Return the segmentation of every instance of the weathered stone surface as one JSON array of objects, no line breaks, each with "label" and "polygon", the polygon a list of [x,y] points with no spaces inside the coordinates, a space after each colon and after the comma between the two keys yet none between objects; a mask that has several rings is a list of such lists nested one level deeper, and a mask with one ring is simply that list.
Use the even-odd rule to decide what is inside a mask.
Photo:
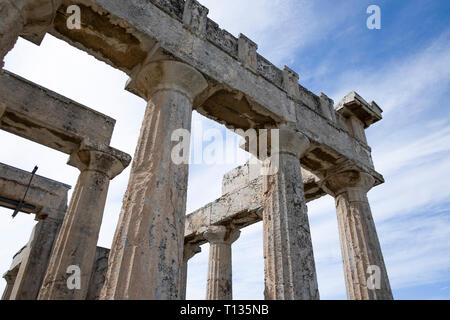
[{"label": "weathered stone surface", "polygon": [[[224,175],[222,186],[223,196],[211,203],[191,213],[186,216],[185,236],[187,241],[191,243],[205,243],[206,241],[198,230],[211,225],[233,225],[241,229],[252,224],[262,221],[263,202],[264,204],[262,188],[263,180],[262,176],[256,176],[255,173],[259,173],[259,170],[251,170],[248,163],[245,165],[237,168]],[[321,180],[316,176],[310,172],[302,168],[302,174],[305,194],[307,202],[314,200],[326,194],[319,186]]]},{"label": "weathered stone surface", "polygon": [[[368,174],[349,169],[339,172],[327,178],[324,187],[329,193],[335,197],[338,222],[348,299],[353,300],[389,300],[393,299],[392,293],[382,253],[367,196],[367,192],[374,186],[374,178]],[[372,274],[379,278],[381,286],[377,289],[369,278]],[[373,266],[381,272],[376,274]]]},{"label": "weathered stone surface", "polygon": [[257,63],[257,51],[258,47],[257,44],[244,35],[239,33],[238,44],[238,56],[240,61],[242,62],[244,66],[254,71],[257,71],[258,64]]},{"label": "weathered stone surface", "polygon": [[24,246],[19,252],[14,255],[12,264],[11,264],[10,268],[3,276],[3,277],[7,283],[6,287],[2,295],[2,300],[10,300],[11,293],[13,289],[20,266],[22,260],[22,256],[25,250]]},{"label": "weathered stone surface", "polygon": [[85,300],[99,300],[102,289],[105,281],[108,265],[108,259],[110,250],[102,247],[97,247],[94,260],[94,263],[89,283],[89,287],[87,295]]},{"label": "weathered stone surface", "polygon": [[183,17],[183,22],[186,28],[187,28],[193,32],[197,35],[201,37],[206,37],[207,21],[207,17],[209,10],[205,7],[201,5],[198,1],[194,0],[186,0],[185,3]]},{"label": "weathered stone surface", "polygon": [[300,300],[319,299],[319,295],[311,237],[302,180],[301,169],[299,158],[304,154],[309,146],[309,140],[304,136],[288,129],[281,129],[280,138],[279,154],[272,155],[269,161],[274,162],[274,156],[278,156],[278,172],[272,175],[264,176],[263,181],[264,203],[264,248],[265,270],[265,299],[270,300]]},{"label": "weathered stone surface", "polygon": [[[81,146],[79,151],[71,156],[70,162],[78,167],[81,172],[55,245],[39,296],[39,300],[81,300],[86,299],[95,258],[97,241],[99,233],[110,180],[118,174],[127,166],[131,159],[129,156],[111,148],[104,146],[100,146],[86,142]],[[80,289],[68,289],[67,280],[70,275],[66,272],[70,266],[77,266],[81,272]]]},{"label": "weathered stone surface", "polygon": [[230,229],[223,226],[212,226],[199,231],[203,233],[204,238],[209,242],[210,246],[209,262],[207,284],[207,289],[206,300],[232,300],[232,254],[231,249],[232,243],[236,241],[239,237],[240,233],[239,229]]},{"label": "weathered stone surface", "polygon": [[33,42],[40,43],[46,31],[50,26],[57,8],[62,0],[0,0],[0,58],[1,62],[0,69],[3,69],[3,60],[5,56],[14,46],[19,36],[22,35]]},{"label": "weathered stone surface", "polygon": [[[55,220],[51,218],[47,218],[38,223],[34,228],[21,260],[21,264],[10,296],[10,300],[36,300],[38,296],[50,259],[53,247],[61,226],[62,220]],[[64,209],[67,208],[67,199],[63,199],[62,205]]]},{"label": "weathered stone surface", "polygon": [[[24,203],[30,205],[35,208],[24,206],[23,211],[36,214],[36,220],[41,220],[47,217],[57,220],[62,220],[65,213],[64,203],[67,204],[67,194],[71,187],[65,184],[37,175],[35,175],[29,189]],[[31,176],[29,172],[0,163],[0,196],[14,201],[19,202],[23,197]],[[12,203],[0,202],[2,206],[8,207],[12,209],[16,209]]]},{"label": "weathered stone surface", "polygon": [[127,191],[124,200],[118,227],[114,239],[110,257],[108,275],[102,295],[102,299],[165,299],[169,300],[180,299],[180,281],[183,262],[184,232],[188,168],[187,164],[175,164],[171,157],[172,148],[176,144],[170,139],[174,130],[183,129],[190,130],[191,124],[192,100],[208,86],[201,74],[184,64],[172,61],[162,61],[146,65],[134,76],[133,85],[144,97],[149,99],[134,160]]},{"label": "weathered stone surface", "polygon": [[109,117],[35,84],[11,73],[5,71],[0,77],[0,96],[1,104],[7,109],[0,121],[0,129],[4,130],[30,140],[68,154],[75,152],[83,140],[88,139],[102,144],[109,145],[115,124],[115,120]]},{"label": "weathered stone surface", "polygon": [[286,91],[291,98],[295,99],[299,99],[300,97],[300,91],[298,83],[299,83],[299,75],[287,66],[284,66],[283,71],[283,86]]},{"label": "weathered stone surface", "polygon": [[[62,222],[67,207],[68,193],[70,186],[36,175],[33,179],[25,201],[26,209],[22,209],[36,214],[36,219],[40,220],[33,230],[32,234],[28,243],[14,259],[13,264],[10,271],[17,267],[15,274],[16,276],[13,283],[8,285],[9,290],[8,299],[15,300],[35,300],[38,295],[50,258],[52,248]],[[0,197],[18,202],[22,200],[31,177],[31,173],[9,166],[0,163]],[[2,203],[2,205],[14,209],[12,203]]]}]

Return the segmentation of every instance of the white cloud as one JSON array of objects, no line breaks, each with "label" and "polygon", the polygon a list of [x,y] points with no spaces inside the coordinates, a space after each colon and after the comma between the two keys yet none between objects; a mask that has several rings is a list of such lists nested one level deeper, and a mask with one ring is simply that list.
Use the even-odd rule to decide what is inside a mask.
[{"label": "white cloud", "polygon": [[335,31],[335,26],[343,21],[349,12],[350,2],[334,7],[332,12],[323,9],[323,5],[317,1],[295,0],[249,0],[245,1],[235,0],[222,1],[216,0],[201,0],[202,4],[209,8],[209,18],[217,22],[220,26],[236,36],[240,33],[245,34],[258,44],[260,53],[278,66],[292,64],[296,53],[300,52],[309,45],[319,41]]}]

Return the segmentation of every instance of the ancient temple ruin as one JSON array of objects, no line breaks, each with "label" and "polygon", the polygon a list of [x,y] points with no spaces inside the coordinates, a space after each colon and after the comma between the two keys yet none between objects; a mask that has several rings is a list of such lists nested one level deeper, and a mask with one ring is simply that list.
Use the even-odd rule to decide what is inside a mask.
[{"label": "ancient temple ruin", "polygon": [[[71,200],[66,196],[70,186],[38,176],[34,178],[22,210],[36,215],[38,223],[25,247],[15,255],[10,270],[3,275],[8,284],[2,299],[160,299],[167,300],[186,299],[187,261],[200,251],[200,245],[211,244],[206,299],[232,299],[231,249],[242,228],[263,220],[264,229],[265,299],[319,299],[317,280],[306,203],[328,194],[335,198],[348,299],[392,299],[391,289],[367,196],[370,189],[384,182],[382,175],[375,171],[364,130],[382,118],[382,111],[375,102],[369,103],[353,91],[336,104],[324,94],[316,95],[299,84],[299,75],[286,66],[281,70],[257,53],[257,44],[241,34],[236,38],[208,18],[208,9],[193,0],[0,0],[0,56],[1,62],[20,36],[39,45],[47,32],[130,75],[125,88],[148,102],[117,229],[111,250],[96,247],[110,180],[122,172],[131,162],[130,156],[109,145],[116,120],[4,70],[0,73],[0,128],[69,155],[69,164],[81,170]],[[268,161],[277,156],[280,170],[270,175],[259,175],[248,165],[240,167],[224,176],[223,195],[214,202],[186,216],[186,201],[188,166],[171,162],[171,132],[180,129],[191,130],[191,114],[193,110],[232,129],[279,129],[279,150],[270,154]],[[14,209],[23,194],[31,174],[0,163],[0,205]],[[67,267],[77,265],[81,271],[80,290],[67,287]],[[76,5],[81,11],[81,29],[68,28],[68,6]],[[369,269],[379,269],[379,288],[368,287]]]}]

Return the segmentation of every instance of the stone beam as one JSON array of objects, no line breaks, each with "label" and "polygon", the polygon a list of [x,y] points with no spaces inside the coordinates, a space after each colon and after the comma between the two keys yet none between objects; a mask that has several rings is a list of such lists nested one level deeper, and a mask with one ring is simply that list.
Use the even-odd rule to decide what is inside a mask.
[{"label": "stone beam", "polygon": [[[185,243],[205,244],[207,241],[199,231],[203,228],[216,225],[232,225],[240,229],[255,223],[262,221],[263,200],[262,185],[262,177],[255,174],[250,168],[249,163],[231,171],[224,176],[222,186],[222,197],[213,202],[186,216],[185,237]],[[319,186],[321,180],[313,174],[304,169],[302,169],[306,200],[308,202],[316,199],[326,194]]]},{"label": "stone beam", "polygon": [[[331,107],[333,102],[324,95],[318,96],[309,91],[296,82],[298,76],[288,68],[281,70],[255,52],[257,46],[243,35],[238,39],[226,31],[219,28],[217,24],[209,19],[205,19],[205,11],[200,5],[197,11],[192,11],[193,1],[189,1],[186,6],[184,0],[152,0],[148,1],[136,0],[123,1],[119,0],[79,0],[85,21],[82,29],[75,31],[66,29],[67,16],[63,7],[59,10],[51,33],[56,36],[108,63],[130,74],[148,59],[147,53],[154,54],[156,47],[164,51],[167,56],[174,57],[192,66],[203,74],[209,80],[209,88],[206,92],[206,97],[199,97],[193,106],[201,113],[231,127],[239,127],[239,122],[202,108],[202,103],[221,88],[245,97],[252,112],[272,118],[276,123],[287,122],[295,123],[298,130],[307,136],[312,143],[314,153],[309,161],[301,160],[304,166],[315,172],[325,169],[340,162],[349,160],[371,174],[381,183],[383,178],[374,172],[369,147],[364,142],[354,138],[344,118]],[[259,124],[256,116],[251,119],[255,128],[267,125],[267,120]],[[198,17],[192,19],[193,12],[198,12]],[[200,25],[191,26],[192,20]],[[327,162],[324,168],[320,160]],[[72,0],[65,3],[74,4]]]},{"label": "stone beam", "polygon": [[[36,215],[36,220],[41,220],[49,217],[58,220],[62,220],[66,211],[61,206],[61,199],[67,198],[67,194],[71,187],[67,185],[35,174],[25,200],[26,207],[22,210],[28,213],[32,213]],[[31,174],[29,172],[1,163],[0,164],[0,195],[3,199],[3,201],[0,200],[0,205],[11,209],[15,209],[15,203],[20,201],[25,193]],[[7,201],[12,200],[12,202]]]},{"label": "stone beam", "polygon": [[0,129],[1,129],[67,154],[71,154],[78,149],[81,142],[86,139],[109,146],[115,124],[115,120],[109,117],[75,102],[56,93],[24,79],[14,74],[5,71],[0,76],[0,100],[5,108],[3,115],[0,119]]}]

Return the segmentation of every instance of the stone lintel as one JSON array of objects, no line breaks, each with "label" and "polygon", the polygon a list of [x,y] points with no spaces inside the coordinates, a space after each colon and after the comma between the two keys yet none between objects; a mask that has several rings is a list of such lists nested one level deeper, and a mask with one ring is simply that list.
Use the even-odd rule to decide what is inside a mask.
[{"label": "stone lintel", "polygon": [[374,101],[370,104],[363,99],[358,93],[353,91],[348,94],[335,106],[335,110],[347,118],[353,116],[357,118],[364,124],[364,128],[368,128],[373,124],[381,120],[382,118],[382,110]]},{"label": "stone lintel", "polygon": [[[72,188],[68,185],[37,175],[35,175],[28,191],[25,203],[34,206],[36,209],[29,212],[36,214],[36,220],[40,220],[48,217],[58,220],[62,220],[65,214],[65,207],[61,207],[63,202],[67,203],[68,191]],[[32,173],[4,164],[0,163],[0,196],[16,201],[22,200],[24,194],[30,179]],[[0,205],[14,209],[9,205],[4,203]]]},{"label": "stone lintel", "polygon": [[65,153],[70,154],[77,150],[81,142],[86,139],[109,145],[115,124],[115,120],[105,115],[93,110],[11,73],[6,71],[0,75],[0,99],[6,108],[0,123],[0,129],[4,130],[35,142]]}]

